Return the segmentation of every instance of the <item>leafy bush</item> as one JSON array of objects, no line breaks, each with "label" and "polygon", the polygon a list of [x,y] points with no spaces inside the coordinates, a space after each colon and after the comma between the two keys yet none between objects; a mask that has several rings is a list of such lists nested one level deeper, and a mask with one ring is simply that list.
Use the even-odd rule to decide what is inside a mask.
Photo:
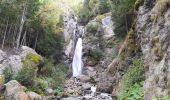
[{"label": "leafy bush", "polygon": [[97,32],[99,27],[99,23],[97,22],[91,22],[93,23],[89,23],[86,27],[87,32],[92,32],[90,33]]},{"label": "leafy bush", "polygon": [[93,49],[92,51],[91,49],[90,56],[93,60],[98,61],[103,57],[103,54],[101,50],[99,49]]},{"label": "leafy bush", "polygon": [[6,68],[3,72],[5,80],[5,84],[6,83],[13,79],[13,77],[12,70],[10,68]]},{"label": "leafy bush", "polygon": [[105,13],[110,11],[110,7],[109,0],[99,0],[99,9],[101,14]]},{"label": "leafy bush", "polygon": [[47,31],[45,35],[44,33],[43,36],[42,35],[41,40],[39,40],[37,47],[37,51],[39,51],[39,53],[45,56],[49,56],[47,57],[51,56],[57,49],[58,54],[62,54],[61,53],[63,49],[63,41],[64,43],[63,35],[60,33],[54,34],[54,32],[49,28],[49,29],[45,31]]},{"label": "leafy bush", "polygon": [[20,71],[20,73],[19,71],[16,77],[15,76],[15,80],[16,80],[20,83],[25,86],[29,86],[33,85],[34,78],[36,77],[36,67],[34,63],[28,60],[25,60],[23,63],[23,67]]},{"label": "leafy bush", "polygon": [[127,100],[125,99],[130,100],[143,100],[144,94],[143,86],[143,82],[139,82],[141,83],[135,83],[134,85],[130,86],[129,87],[127,90],[122,93],[119,99],[120,100]]},{"label": "leafy bush", "polygon": [[81,8],[80,12],[79,10],[79,14],[80,22],[83,23],[87,23],[90,19],[90,11],[88,7],[84,6],[85,7]]},{"label": "leafy bush", "polygon": [[115,34],[119,36],[125,36],[127,33],[127,29],[128,31],[131,27],[131,26],[133,19],[133,15],[134,7],[136,0],[118,0],[120,1],[114,0],[116,1],[112,1],[112,19],[114,23],[115,28],[114,29]]},{"label": "leafy bush", "polygon": [[[140,91],[141,91],[140,86],[141,88],[141,84],[140,82],[144,80],[143,77],[144,79],[143,73],[144,75],[144,68],[143,63],[141,59],[135,59],[134,58],[133,63],[132,65],[124,75],[121,81],[121,86],[119,96],[120,100],[125,100],[120,98],[125,98],[127,96],[130,98],[136,98],[136,96],[135,94],[131,95],[127,93],[133,93],[134,90],[138,91],[140,93],[141,93]],[[139,96],[139,95],[137,96],[138,98]],[[134,85],[137,84],[139,85]],[[129,91],[131,92],[126,92]],[[143,94],[139,94],[141,95]],[[138,100],[137,98],[136,100]]]}]

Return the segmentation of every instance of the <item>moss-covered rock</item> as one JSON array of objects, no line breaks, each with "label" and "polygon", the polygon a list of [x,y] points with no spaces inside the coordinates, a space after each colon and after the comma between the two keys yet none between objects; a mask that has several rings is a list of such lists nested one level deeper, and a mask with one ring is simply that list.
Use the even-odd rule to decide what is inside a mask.
[{"label": "moss-covered rock", "polygon": [[97,22],[93,22],[89,23],[86,27],[87,32],[94,33],[92,32],[97,32],[99,28],[100,24]]},{"label": "moss-covered rock", "polygon": [[39,64],[41,62],[42,58],[41,56],[30,53],[28,54],[27,55],[25,60],[29,60],[35,63],[35,64]]}]

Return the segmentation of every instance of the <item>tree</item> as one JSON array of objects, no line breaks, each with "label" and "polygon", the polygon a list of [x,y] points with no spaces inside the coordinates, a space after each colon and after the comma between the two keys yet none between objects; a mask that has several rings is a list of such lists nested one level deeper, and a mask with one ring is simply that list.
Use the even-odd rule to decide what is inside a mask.
[{"label": "tree", "polygon": [[111,7],[110,8],[109,0],[99,0],[99,9],[101,14],[108,12],[109,12]]}]

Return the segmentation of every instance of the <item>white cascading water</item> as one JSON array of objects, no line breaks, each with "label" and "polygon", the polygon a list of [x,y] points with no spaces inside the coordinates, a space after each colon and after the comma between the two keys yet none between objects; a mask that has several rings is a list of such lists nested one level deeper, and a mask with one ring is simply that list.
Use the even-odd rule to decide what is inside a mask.
[{"label": "white cascading water", "polygon": [[78,39],[75,50],[72,64],[73,76],[74,77],[76,77],[82,74],[82,66],[83,68],[82,59],[82,38],[78,38]]}]

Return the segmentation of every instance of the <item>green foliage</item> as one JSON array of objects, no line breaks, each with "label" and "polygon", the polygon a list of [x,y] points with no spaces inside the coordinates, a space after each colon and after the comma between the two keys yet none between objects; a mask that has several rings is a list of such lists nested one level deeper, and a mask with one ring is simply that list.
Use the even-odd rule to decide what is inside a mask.
[{"label": "green foliage", "polygon": [[3,72],[5,80],[5,84],[6,83],[13,79],[13,75],[12,71],[9,67],[7,68],[3,71]]},{"label": "green foliage", "polygon": [[61,53],[63,49],[63,45],[64,41],[63,37],[61,33],[57,34],[53,34],[53,33],[50,28],[48,29],[46,34],[43,34],[41,41],[40,39],[37,46],[37,49],[42,55],[49,56],[55,53],[55,52],[59,54],[61,54]]},{"label": "green foliage", "polygon": [[99,0],[99,9],[101,14],[111,11],[110,10],[109,0]]},{"label": "green foliage", "polygon": [[28,55],[27,53],[26,59],[31,61],[35,63],[35,64],[39,64],[42,59],[41,56],[35,54],[29,53]]},{"label": "green foliage", "polygon": [[[139,85],[142,80],[143,82],[144,75],[143,77],[144,71],[143,61],[140,59],[135,59],[134,58],[133,63],[132,65],[124,75],[121,81],[121,87],[119,95],[120,100],[124,100],[127,96],[131,98],[137,97],[137,98],[141,97],[141,99],[143,94],[141,94],[141,85]],[[138,95],[134,94],[132,95],[130,94],[135,92],[133,91],[139,91],[136,93],[140,92],[139,93]],[[126,92],[129,91],[131,92]],[[139,100],[141,100],[140,98]]]},{"label": "green foliage", "polygon": [[114,29],[115,34],[119,36],[125,36],[127,33],[127,28],[129,31],[130,26],[131,27],[133,16],[134,5],[136,0],[115,0],[113,1],[112,2],[112,19],[114,23],[115,28]]},{"label": "green foliage", "polygon": [[93,60],[98,61],[103,57],[103,52],[99,49],[93,49],[92,51],[91,49],[90,56]]},{"label": "green foliage", "polygon": [[33,85],[34,78],[36,77],[36,67],[34,63],[32,61],[28,60],[24,60],[23,63],[23,67],[20,71],[20,73],[19,71],[16,77],[15,76],[15,80],[16,80],[20,83],[25,86],[29,86]]},{"label": "green foliage", "polygon": [[47,90],[48,86],[48,79],[44,78],[34,78],[34,84],[28,87],[29,90],[32,91],[33,91],[39,94],[43,95],[46,88]]},{"label": "green foliage", "polygon": [[135,83],[134,85],[130,86],[129,87],[126,91],[123,92],[119,98],[119,100],[143,100],[144,94],[143,86],[143,82],[139,82],[141,83]]},{"label": "green foliage", "polygon": [[93,23],[89,23],[86,27],[87,32],[94,33],[92,32],[97,32],[99,28],[99,26],[100,26],[98,22],[91,22]]},{"label": "green foliage", "polygon": [[83,6],[79,12],[78,17],[79,15],[80,21],[80,22],[85,23],[87,23],[90,19],[90,11],[88,7],[84,6]]},{"label": "green foliage", "polygon": [[105,19],[105,16],[103,15],[98,15],[97,17],[96,15],[96,20],[97,22],[101,22],[104,17]]}]

